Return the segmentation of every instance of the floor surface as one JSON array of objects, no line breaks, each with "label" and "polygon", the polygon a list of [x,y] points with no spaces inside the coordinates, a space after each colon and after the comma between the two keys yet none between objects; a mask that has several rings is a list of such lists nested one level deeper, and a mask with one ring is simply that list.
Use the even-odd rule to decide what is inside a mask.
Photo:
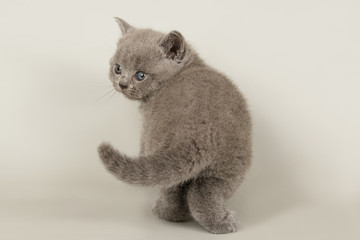
[{"label": "floor surface", "polygon": [[156,195],[150,190],[125,186],[120,183],[118,192],[111,192],[113,185],[96,192],[90,189],[79,189],[68,195],[64,195],[52,193],[41,194],[31,199],[12,199],[2,200],[0,210],[1,239],[7,240],[18,239],[35,239],[39,240],[72,239],[133,239],[137,240],[182,239],[278,239],[295,240],[299,239],[334,240],[342,239],[351,240],[360,240],[360,206],[355,204],[332,204],[298,203],[286,204],[282,206],[266,205],[261,206],[260,202],[249,202],[240,200],[242,194],[237,194],[229,203],[231,209],[235,210],[241,224],[241,229],[236,233],[221,235],[214,235],[206,232],[196,222],[174,223],[163,221],[153,216],[150,209],[152,200]]}]

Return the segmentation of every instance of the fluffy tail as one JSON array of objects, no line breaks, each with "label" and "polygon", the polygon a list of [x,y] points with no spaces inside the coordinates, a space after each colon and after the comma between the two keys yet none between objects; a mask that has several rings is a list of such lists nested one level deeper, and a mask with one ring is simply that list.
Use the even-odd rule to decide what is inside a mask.
[{"label": "fluffy tail", "polygon": [[210,163],[211,159],[204,156],[206,151],[197,145],[195,141],[190,141],[185,144],[181,144],[174,148],[160,150],[153,155],[148,156],[132,157],[122,154],[108,143],[104,143],[99,146],[98,151],[101,159],[107,170],[121,180],[132,184],[149,185],[155,185],[170,186],[184,182],[199,173]]}]

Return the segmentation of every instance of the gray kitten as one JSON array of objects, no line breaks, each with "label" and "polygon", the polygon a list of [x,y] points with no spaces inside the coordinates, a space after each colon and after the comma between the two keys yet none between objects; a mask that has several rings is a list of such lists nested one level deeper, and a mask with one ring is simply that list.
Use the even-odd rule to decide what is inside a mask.
[{"label": "gray kitten", "polygon": [[153,207],[153,213],[163,219],[170,221],[185,221],[191,216],[208,231],[212,233],[227,233],[237,231],[237,222],[233,213],[226,209],[225,201],[231,197],[242,181],[251,161],[251,123],[245,100],[232,82],[223,75],[204,63],[197,54],[185,41],[182,35],[176,31],[165,34],[148,29],[136,29],[121,19],[116,18],[123,35],[118,42],[117,49],[110,62],[110,78],[115,89],[122,93],[128,98],[140,102],[140,111],[144,117],[140,153],[139,157],[130,157],[120,152],[107,143],[101,144],[98,149],[100,157],[107,170],[121,180],[129,183],[150,186],[160,186],[161,195]]}]

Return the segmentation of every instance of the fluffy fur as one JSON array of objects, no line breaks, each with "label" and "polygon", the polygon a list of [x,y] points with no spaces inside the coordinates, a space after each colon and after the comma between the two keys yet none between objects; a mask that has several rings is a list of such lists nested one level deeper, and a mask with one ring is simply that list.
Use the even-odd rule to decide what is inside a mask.
[{"label": "fluffy fur", "polygon": [[[106,142],[98,147],[99,156],[108,171],[124,182],[149,186],[160,186],[161,195],[153,207],[153,213],[159,217],[171,221],[184,221],[192,217],[208,231],[212,233],[228,233],[237,231],[237,222],[233,213],[226,209],[225,202],[234,192],[242,181],[251,161],[251,123],[245,100],[232,82],[226,77],[204,63],[197,54],[185,41],[182,35],[176,31],[165,34],[148,29],[136,29],[121,19],[116,18],[123,35],[118,42],[117,49],[110,62],[110,79],[116,89],[130,99],[140,101],[140,111],[143,117],[143,126],[140,155],[134,158],[121,153]],[[146,73],[145,80],[139,81],[135,76],[140,71]],[[116,73],[113,68],[117,65],[121,65],[121,74]]]}]

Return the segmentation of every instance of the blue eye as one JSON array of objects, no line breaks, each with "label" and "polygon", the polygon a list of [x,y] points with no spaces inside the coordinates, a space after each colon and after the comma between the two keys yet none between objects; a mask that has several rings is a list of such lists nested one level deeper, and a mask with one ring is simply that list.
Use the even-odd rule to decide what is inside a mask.
[{"label": "blue eye", "polygon": [[141,71],[138,71],[136,74],[136,79],[139,81],[141,81],[145,79],[147,75],[147,74]]},{"label": "blue eye", "polygon": [[121,74],[121,66],[119,64],[115,64],[114,66],[114,70],[115,74]]}]

